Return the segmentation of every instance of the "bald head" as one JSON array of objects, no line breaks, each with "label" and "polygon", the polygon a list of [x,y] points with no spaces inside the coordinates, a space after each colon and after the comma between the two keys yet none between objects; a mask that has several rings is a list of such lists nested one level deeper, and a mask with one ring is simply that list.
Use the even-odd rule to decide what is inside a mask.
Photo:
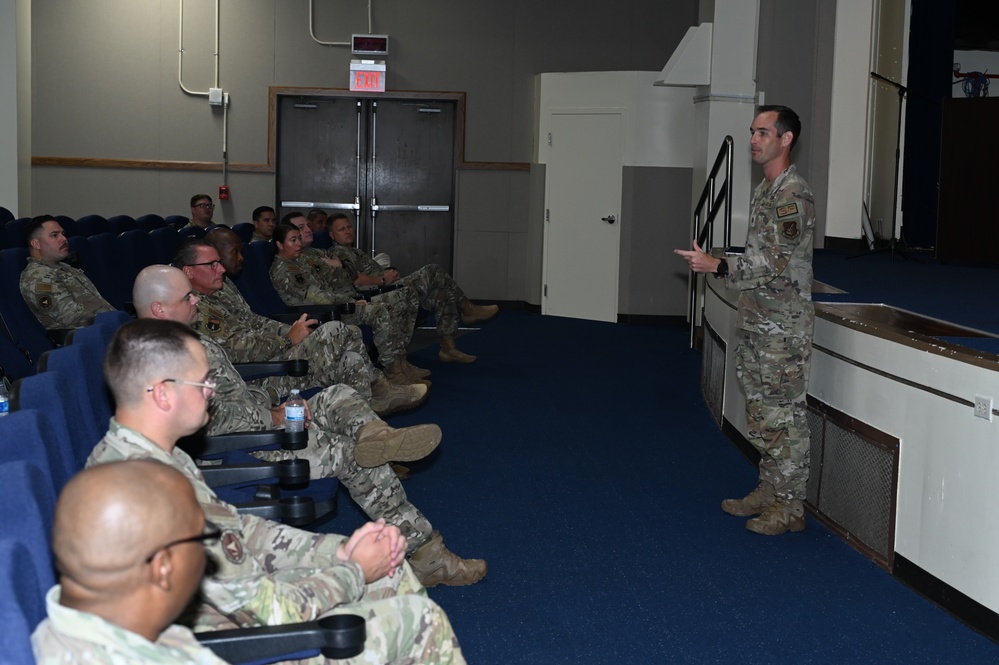
[{"label": "bald head", "polygon": [[137,582],[139,568],[156,549],[174,540],[197,534],[203,527],[203,516],[192,487],[183,474],[163,464],[141,459],[101,465],[87,469],[77,475],[65,486],[56,508],[52,542],[57,567],[62,577],[96,593],[119,595],[127,593]]},{"label": "bald head", "polygon": [[[132,298],[137,314],[141,318],[163,318],[189,324],[192,320],[192,310],[196,311],[197,298],[192,293],[192,288],[189,280],[182,270],[167,265],[152,265],[146,267],[137,275],[133,287]],[[187,305],[182,308],[177,305]]]},{"label": "bald head", "polygon": [[94,614],[109,622],[153,641],[176,619],[194,595],[204,573],[206,559],[203,545],[189,540],[204,533],[205,519],[190,482],[176,469],[151,460],[131,460],[100,465],[84,470],[67,483],[57,504],[52,535],[52,546],[60,576],[60,605]]}]

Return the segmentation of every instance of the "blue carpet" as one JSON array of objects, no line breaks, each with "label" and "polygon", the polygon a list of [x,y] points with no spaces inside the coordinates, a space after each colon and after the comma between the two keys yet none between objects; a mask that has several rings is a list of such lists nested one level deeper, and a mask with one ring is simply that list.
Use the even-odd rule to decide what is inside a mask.
[{"label": "blue carpet", "polygon": [[[540,316],[521,311],[505,311],[459,342],[463,350],[480,356],[472,366],[441,365],[433,347],[414,353],[413,362],[433,370],[431,397],[422,409],[390,419],[394,426],[436,421],[445,431],[441,447],[426,460],[412,464],[415,474],[404,487],[457,553],[489,560],[489,575],[474,587],[430,589],[430,595],[448,611],[469,662],[478,665],[521,663],[999,663],[999,647],[903,586],[811,519],[805,532],[769,539],[744,530],[744,521],[721,512],[720,499],[744,494],[754,486],[756,473],[711,421],[699,391],[700,354],[687,348],[687,328],[626,326]],[[347,534],[365,520],[344,493],[339,516],[322,528]]]}]

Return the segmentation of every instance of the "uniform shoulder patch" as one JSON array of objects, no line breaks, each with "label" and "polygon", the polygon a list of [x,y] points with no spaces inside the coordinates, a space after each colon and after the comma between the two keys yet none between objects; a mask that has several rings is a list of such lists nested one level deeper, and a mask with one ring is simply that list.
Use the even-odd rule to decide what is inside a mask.
[{"label": "uniform shoulder patch", "polygon": [[800,214],[800,209],[797,202],[792,202],[779,206],[776,210],[777,219],[780,219],[791,216],[795,216]]},{"label": "uniform shoulder patch", "polygon": [[52,308],[52,297],[48,295],[43,295],[38,297],[37,301],[40,308],[46,310]]},{"label": "uniform shoulder patch", "polygon": [[790,240],[796,239],[800,233],[800,228],[796,219],[795,220],[782,222],[781,229],[781,233],[784,238]]},{"label": "uniform shoulder patch", "polygon": [[46,282],[36,282],[34,291],[37,293],[51,293],[53,290],[53,284]]}]

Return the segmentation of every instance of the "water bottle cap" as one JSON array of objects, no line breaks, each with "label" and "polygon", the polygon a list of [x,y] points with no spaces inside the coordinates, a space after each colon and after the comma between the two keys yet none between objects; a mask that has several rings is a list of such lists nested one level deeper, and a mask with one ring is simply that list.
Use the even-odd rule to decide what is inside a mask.
[{"label": "water bottle cap", "polygon": [[292,389],[291,392],[292,395],[297,395],[300,393],[299,389]]}]

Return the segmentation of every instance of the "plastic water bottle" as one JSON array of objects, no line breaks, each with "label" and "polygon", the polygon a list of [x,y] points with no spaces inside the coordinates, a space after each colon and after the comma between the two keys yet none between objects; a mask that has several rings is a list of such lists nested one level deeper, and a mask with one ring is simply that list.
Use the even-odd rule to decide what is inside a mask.
[{"label": "plastic water bottle", "polygon": [[304,430],[305,426],[305,413],[306,407],[304,399],[300,395],[299,389],[293,389],[289,398],[285,404],[285,430],[289,432],[300,432]]},{"label": "plastic water bottle", "polygon": [[8,382],[6,377],[0,368],[0,417],[7,416],[9,409],[9,399]]}]

